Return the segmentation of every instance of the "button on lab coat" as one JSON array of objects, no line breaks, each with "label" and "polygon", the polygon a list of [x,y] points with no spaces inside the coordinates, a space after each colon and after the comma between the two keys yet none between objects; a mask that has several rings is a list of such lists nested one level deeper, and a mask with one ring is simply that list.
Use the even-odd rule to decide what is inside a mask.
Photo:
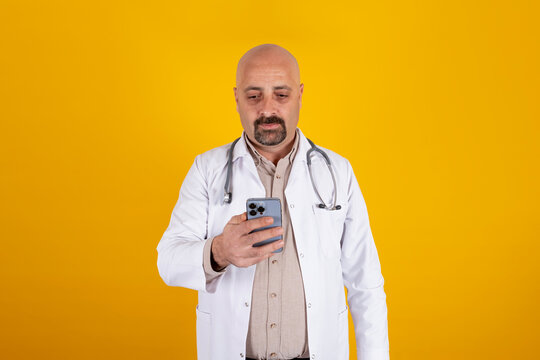
[{"label": "button on lab coat", "polygon": [[[312,187],[305,154],[312,147],[300,130],[299,148],[293,163],[285,193],[296,242],[305,290],[309,349],[311,359],[349,360],[348,327],[348,308],[353,318],[359,360],[389,360],[389,350],[386,297],[378,254],[370,228],[366,204],[349,161],[334,152],[319,146],[330,157],[336,176],[339,210],[331,211],[318,207],[319,201]],[[160,276],[166,284],[198,290],[198,303],[196,310],[197,353],[200,360],[220,359],[227,360],[244,360],[250,312],[252,288],[256,265],[245,268],[230,265],[224,274],[207,283],[203,265],[203,248],[208,238],[221,234],[230,217],[246,212],[246,199],[254,197],[265,197],[266,193],[246,144],[242,135],[234,148],[231,185],[232,203],[226,204],[223,200],[227,168],[227,153],[231,143],[210,150],[197,156],[184,180],[168,226],[157,247],[158,254],[157,265]],[[319,192],[327,204],[333,199],[333,183],[327,165],[320,154],[312,152],[312,170]],[[347,289],[347,302],[345,296],[344,285]]]}]

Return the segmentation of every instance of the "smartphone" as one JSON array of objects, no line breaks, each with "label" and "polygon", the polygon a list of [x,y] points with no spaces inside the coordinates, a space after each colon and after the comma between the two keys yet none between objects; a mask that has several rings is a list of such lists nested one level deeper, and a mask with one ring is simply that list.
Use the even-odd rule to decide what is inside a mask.
[{"label": "smartphone", "polygon": [[[270,228],[277,227],[282,225],[282,220],[281,203],[279,198],[274,198],[271,197],[267,198],[251,198],[246,201],[247,220],[269,216],[273,218],[273,223],[267,226],[253,230],[251,233],[263,230]],[[253,244],[253,247],[257,247],[282,239],[282,235],[281,235]],[[282,251],[284,247],[282,247],[272,252],[277,253]]]}]

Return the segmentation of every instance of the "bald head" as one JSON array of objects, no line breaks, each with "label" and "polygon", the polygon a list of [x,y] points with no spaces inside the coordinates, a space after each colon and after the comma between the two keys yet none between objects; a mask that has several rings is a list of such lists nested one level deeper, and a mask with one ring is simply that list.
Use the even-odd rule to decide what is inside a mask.
[{"label": "bald head", "polygon": [[252,71],[257,71],[266,68],[272,67],[285,72],[297,85],[300,84],[300,77],[299,66],[295,57],[287,50],[275,44],[261,44],[247,51],[241,58],[238,63],[236,74],[236,83],[238,87],[244,80],[247,74]]},{"label": "bald head", "polygon": [[238,62],[234,91],[236,104],[244,130],[249,138],[263,155],[265,151],[279,157],[286,154],[291,148],[295,137],[304,85],[300,83],[299,66],[294,56],[284,48],[273,44],[264,44],[255,47],[246,52]]}]

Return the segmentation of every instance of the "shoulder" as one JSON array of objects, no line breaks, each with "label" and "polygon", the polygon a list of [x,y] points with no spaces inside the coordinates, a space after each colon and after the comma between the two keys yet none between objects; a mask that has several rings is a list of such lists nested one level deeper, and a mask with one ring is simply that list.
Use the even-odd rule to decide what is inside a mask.
[{"label": "shoulder", "polygon": [[215,172],[218,169],[226,166],[227,161],[228,151],[233,141],[229,142],[229,143],[213,148],[202,153],[196,156],[194,162],[198,169],[203,173],[207,174]]},{"label": "shoulder", "polygon": [[340,170],[347,170],[351,167],[349,160],[345,157],[330,149],[316,144],[316,146],[327,154],[333,166]]},{"label": "shoulder", "polygon": [[342,155],[328,148],[315,144],[318,148],[325,152],[330,159],[335,176],[338,183],[339,184],[349,191],[351,190],[351,184],[357,183],[355,172],[349,159]]}]

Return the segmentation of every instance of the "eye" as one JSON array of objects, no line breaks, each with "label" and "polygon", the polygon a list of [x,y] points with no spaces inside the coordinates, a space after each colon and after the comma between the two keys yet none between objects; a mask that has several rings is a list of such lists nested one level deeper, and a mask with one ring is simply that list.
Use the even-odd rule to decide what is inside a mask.
[{"label": "eye", "polygon": [[283,94],[279,94],[277,95],[281,98],[285,98],[289,96],[284,94]]}]

